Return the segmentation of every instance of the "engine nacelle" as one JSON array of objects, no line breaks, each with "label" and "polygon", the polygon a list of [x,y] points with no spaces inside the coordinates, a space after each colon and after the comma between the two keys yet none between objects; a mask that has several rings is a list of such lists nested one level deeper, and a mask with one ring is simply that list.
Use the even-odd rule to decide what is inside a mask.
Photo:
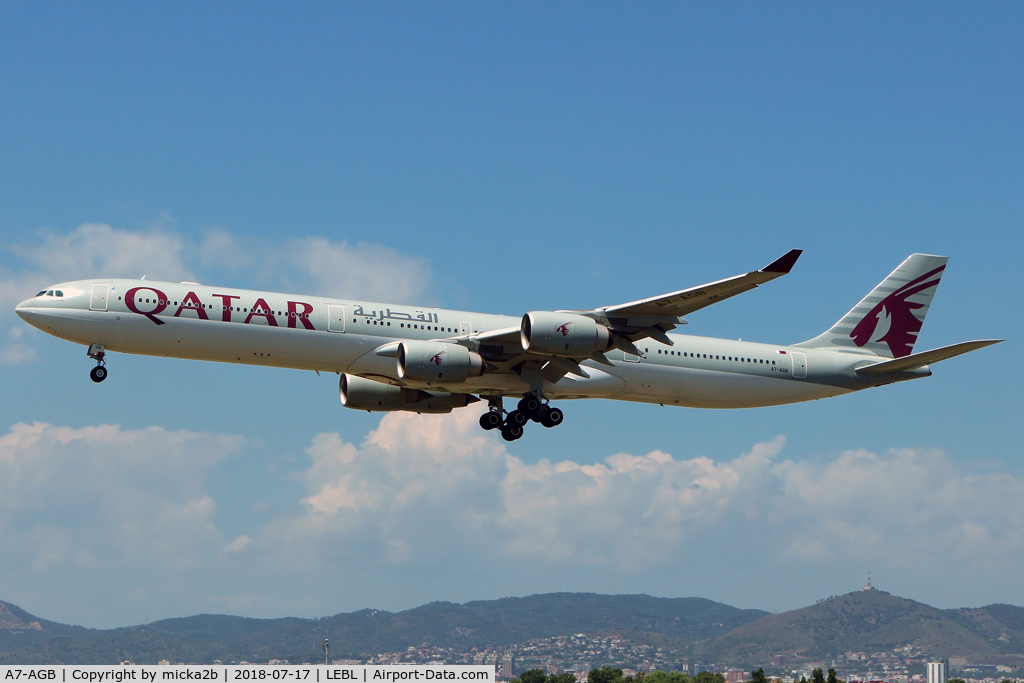
[{"label": "engine nacelle", "polygon": [[394,386],[352,375],[341,374],[339,391],[343,407],[372,412],[386,412],[403,411],[421,413],[449,413],[453,410],[481,400],[471,394],[440,392],[430,392]]},{"label": "engine nacelle", "polygon": [[475,377],[483,374],[484,362],[481,356],[457,344],[440,342],[405,341],[399,345],[397,356],[398,377],[404,380],[437,383],[461,383],[471,376]]},{"label": "engine nacelle", "polygon": [[377,412],[385,412],[403,410],[408,405],[412,405],[421,399],[419,390],[404,388],[352,375],[342,374],[340,380],[339,392],[342,405],[347,408]]},{"label": "engine nacelle", "polygon": [[435,414],[440,413],[449,413],[456,408],[461,408],[481,400],[472,394],[440,392],[419,392],[427,396],[414,405],[406,406],[403,410],[410,412]]},{"label": "engine nacelle", "polygon": [[545,355],[570,357],[587,356],[596,351],[602,351],[611,347],[612,335],[610,330],[589,317],[566,313],[546,312],[529,312],[523,316],[521,327],[521,341],[524,351]]}]

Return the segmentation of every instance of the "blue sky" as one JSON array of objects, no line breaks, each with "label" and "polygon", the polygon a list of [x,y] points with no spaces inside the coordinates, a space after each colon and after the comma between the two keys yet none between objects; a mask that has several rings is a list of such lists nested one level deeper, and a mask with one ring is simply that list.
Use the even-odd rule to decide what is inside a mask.
[{"label": "blue sky", "polygon": [[[462,601],[561,589],[699,596],[780,611],[860,586],[870,566],[881,588],[943,607],[1024,601],[1024,495],[1020,419],[1024,127],[1023,10],[1018,4],[766,5],[560,3],[474,4],[22,4],[0,8],[0,416],[0,480],[0,597],[49,618],[106,627],[199,612],[312,616],[367,607],[398,609],[437,599]],[[333,376],[118,355],[103,386],[90,383],[84,350],[29,329],[12,314],[13,305],[49,282],[96,275],[157,277],[403,301],[517,315],[529,310],[594,307],[652,295],[758,268],[794,246],[806,251],[791,276],[690,317],[688,333],[789,343],[819,334],[915,250],[952,257],[918,344],[930,348],[971,338],[1002,337],[1007,343],[938,365],[932,378],[811,404],[749,411],[710,412],[607,402],[567,403],[565,425],[510,444],[476,433],[464,417],[385,418],[342,409]],[[714,496],[656,505],[669,483],[682,480]],[[592,508],[584,493],[604,487],[629,503]],[[375,493],[356,503],[342,484],[354,480]]]}]

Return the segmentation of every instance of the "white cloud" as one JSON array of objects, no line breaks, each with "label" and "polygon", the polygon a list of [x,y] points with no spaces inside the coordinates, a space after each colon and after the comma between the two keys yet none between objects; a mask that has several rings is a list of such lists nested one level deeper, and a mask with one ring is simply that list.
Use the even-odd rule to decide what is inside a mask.
[{"label": "white cloud", "polygon": [[178,280],[193,277],[192,272],[183,264],[184,239],[169,230],[156,226],[148,230],[134,231],[117,230],[107,224],[87,223],[66,234],[47,232],[40,243],[28,245],[12,245],[12,250],[37,271],[58,277],[62,280],[71,280],[100,275],[124,277],[140,277],[144,275],[153,280]]},{"label": "white cloud", "polygon": [[320,294],[342,298],[350,298],[399,303],[414,303],[420,298],[430,280],[430,270],[426,259],[413,257],[384,246],[364,243],[352,245],[345,242],[333,243],[327,239],[310,237],[291,242],[288,246],[289,271],[303,276],[302,280],[310,282]]},{"label": "white cloud", "polygon": [[37,569],[96,567],[114,571],[127,568],[158,569],[195,566],[221,545],[220,535],[211,522],[215,507],[202,482],[216,464],[242,447],[242,438],[181,431],[171,432],[155,426],[141,430],[124,430],[113,424],[78,429],[39,423],[14,425],[0,440],[0,535],[5,550],[0,563],[10,573],[30,565]]},{"label": "white cloud", "polygon": [[827,560],[834,557],[893,556],[903,563],[933,562],[945,565],[950,557],[982,554],[994,561],[1024,559],[1024,481],[1009,474],[973,474],[961,472],[941,451],[933,449],[894,449],[881,456],[861,450],[843,453],[834,461],[824,465],[784,462],[772,470],[782,489],[775,510],[779,524],[800,520],[801,530],[792,537],[792,550],[810,559]]},{"label": "white cloud", "polygon": [[938,450],[899,449],[880,454],[852,450],[825,464],[778,459],[786,440],[780,436],[726,462],[703,457],[679,460],[658,450],[644,455],[614,454],[594,466],[569,460],[528,463],[509,454],[499,440],[478,430],[475,410],[461,410],[447,416],[387,415],[362,444],[347,443],[336,434],[317,435],[308,451],[313,463],[303,476],[308,492],[304,514],[272,523],[245,550],[288,545],[318,553],[317,548],[345,547],[388,564],[418,562],[439,548],[457,548],[463,562],[484,564],[496,558],[532,557],[539,570],[567,562],[620,577],[634,570],[639,557],[648,569],[683,562],[693,547],[722,548],[726,536],[768,559],[809,563],[886,561],[890,567],[952,569],[954,555],[991,556],[1007,567],[1024,560],[1024,481],[1011,475],[965,473]]},{"label": "white cloud", "polygon": [[251,538],[246,535],[240,535],[228,544],[225,547],[225,552],[232,553],[238,552],[244,548],[251,542]]},{"label": "white cloud", "polygon": [[[1015,569],[1024,559],[1024,481],[1011,475],[967,473],[938,450],[899,449],[880,454],[851,450],[825,463],[781,459],[785,440],[778,436],[730,459],[678,458],[657,450],[644,455],[613,454],[593,466],[569,459],[528,463],[510,454],[496,435],[478,430],[476,410],[464,409],[442,417],[390,413],[358,444],[327,432],[309,443],[310,466],[294,475],[306,491],[295,510],[226,538],[215,523],[217,504],[206,482],[217,465],[246,446],[240,437],[149,428],[131,431],[111,425],[81,428],[18,424],[0,442],[0,575],[48,594],[38,604],[96,600],[95,613],[78,617],[94,625],[119,618],[104,607],[111,594],[131,591],[133,609],[157,617],[216,608],[264,615],[323,614],[321,586],[339,582],[359,588],[346,608],[407,606],[433,600],[559,590],[642,591],[673,595],[736,596],[735,582],[750,574],[745,562],[756,562],[759,583],[748,589],[747,603],[771,608],[765,589],[793,583],[793,572],[826,579],[841,565],[885,567],[889,577],[947,592],[969,578],[998,590],[1019,581]],[[85,598],[75,580],[91,581]],[[964,564],[963,557],[986,558],[987,562]]]},{"label": "white cloud", "polygon": [[0,349],[0,363],[11,365],[15,365],[27,362],[33,359],[36,355],[33,349],[22,343],[13,343],[1,348]]},{"label": "white cloud", "polygon": [[[146,275],[148,280],[197,280],[211,283],[230,274],[232,281],[244,276],[243,286],[370,300],[417,303],[430,283],[430,268],[426,260],[406,255],[387,247],[364,243],[352,244],[311,237],[291,239],[279,243],[243,242],[223,228],[208,229],[197,243],[177,232],[169,219],[163,216],[157,224],[142,230],[120,230],[106,224],[86,223],[67,233],[41,231],[32,239],[6,245],[7,251],[15,256],[16,264],[0,270],[0,331],[25,327],[13,312],[15,305],[51,283],[97,276],[137,278]],[[20,364],[34,359],[29,341],[0,347],[0,364]]]}]

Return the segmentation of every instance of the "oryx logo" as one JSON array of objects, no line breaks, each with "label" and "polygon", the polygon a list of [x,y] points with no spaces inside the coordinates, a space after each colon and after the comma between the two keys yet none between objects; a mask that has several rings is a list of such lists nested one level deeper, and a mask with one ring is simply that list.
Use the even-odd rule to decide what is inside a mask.
[{"label": "oryx logo", "polygon": [[435,354],[430,358],[428,362],[432,362],[437,366],[441,366],[442,362],[441,356],[446,352],[442,351]]},{"label": "oryx logo", "polygon": [[560,332],[563,337],[567,337],[569,333],[569,327],[572,323],[571,321],[563,324],[556,328],[557,331]]},{"label": "oryx logo", "polygon": [[[881,301],[855,326],[850,335],[858,347],[862,347],[871,342],[883,342],[887,344],[894,358],[900,358],[910,354],[923,323],[912,311],[923,308],[924,304],[908,301],[910,297],[938,285],[944,266],[940,266],[906,284],[888,295]],[[885,320],[888,328],[875,339],[879,322]]]}]

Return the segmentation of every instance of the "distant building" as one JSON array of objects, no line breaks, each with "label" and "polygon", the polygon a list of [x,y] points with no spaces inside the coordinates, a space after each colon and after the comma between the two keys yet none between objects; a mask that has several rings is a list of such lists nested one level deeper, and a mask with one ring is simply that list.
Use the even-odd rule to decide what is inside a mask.
[{"label": "distant building", "polygon": [[930,662],[927,665],[927,683],[947,683],[949,666],[947,660],[940,660],[942,661]]},{"label": "distant building", "polygon": [[[511,652],[510,652],[503,655],[500,664],[496,673],[497,678],[511,679],[513,675],[514,658]],[[944,680],[938,683],[945,683],[945,680]]]}]

